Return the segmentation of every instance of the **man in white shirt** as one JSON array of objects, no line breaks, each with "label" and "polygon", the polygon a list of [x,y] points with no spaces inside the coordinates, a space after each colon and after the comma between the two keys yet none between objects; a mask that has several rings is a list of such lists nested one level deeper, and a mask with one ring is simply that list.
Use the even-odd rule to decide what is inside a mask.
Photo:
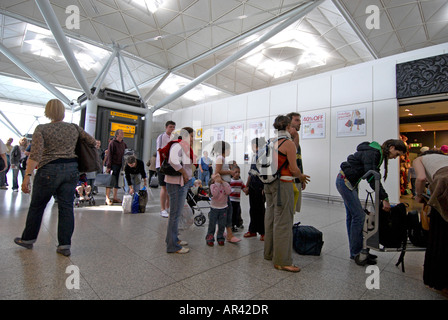
[{"label": "man in white shirt", "polygon": [[[161,213],[160,214],[161,216],[166,218],[168,217],[169,203],[169,199],[168,194],[166,190],[165,175],[160,172],[160,165],[161,167],[159,151],[157,152],[156,161],[156,168],[158,180],[161,187],[160,198]],[[165,127],[165,132],[159,135],[156,142],[156,149],[158,150],[166,146],[171,139],[171,134],[175,129],[176,123],[170,120],[166,122]]]}]

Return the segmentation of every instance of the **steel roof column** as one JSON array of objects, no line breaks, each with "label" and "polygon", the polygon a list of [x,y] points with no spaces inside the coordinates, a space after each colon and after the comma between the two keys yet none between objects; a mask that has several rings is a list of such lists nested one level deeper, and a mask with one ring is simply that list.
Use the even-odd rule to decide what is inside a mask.
[{"label": "steel roof column", "polygon": [[61,27],[54,11],[49,1],[50,0],[36,0],[36,3],[42,15],[53,35],[55,40],[58,45],[68,64],[70,69],[76,80],[81,87],[88,98],[90,98],[91,94],[90,89],[86,80],[83,74],[79,64],[73,52]]},{"label": "steel roof column", "polygon": [[32,70],[17,57],[7,48],[0,42],[0,51],[15,64],[22,70],[53,94],[56,97],[69,106],[72,102],[61,92],[55,87],[46,81],[35,72]]}]

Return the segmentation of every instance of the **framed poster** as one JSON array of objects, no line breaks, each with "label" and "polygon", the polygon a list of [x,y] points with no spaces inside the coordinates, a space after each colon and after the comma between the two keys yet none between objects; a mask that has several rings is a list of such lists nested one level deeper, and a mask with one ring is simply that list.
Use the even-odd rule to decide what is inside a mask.
[{"label": "framed poster", "polygon": [[225,139],[225,127],[223,126],[221,127],[217,127],[213,128],[213,140],[212,142],[220,141],[224,141]]},{"label": "framed poster", "polygon": [[229,142],[243,142],[244,130],[244,125],[241,123],[236,123],[238,124],[233,124],[229,126],[228,131],[229,138]]},{"label": "framed poster", "polygon": [[301,119],[302,125],[302,139],[312,139],[325,138],[326,131],[325,119],[326,113],[307,113],[302,115]]},{"label": "framed poster", "polygon": [[254,138],[256,138],[266,137],[266,122],[264,121],[256,121],[249,123],[249,138],[251,142]]},{"label": "framed poster", "polygon": [[361,109],[356,109],[344,111],[337,111],[337,137],[341,137],[360,136],[366,135],[366,109],[365,108]]}]

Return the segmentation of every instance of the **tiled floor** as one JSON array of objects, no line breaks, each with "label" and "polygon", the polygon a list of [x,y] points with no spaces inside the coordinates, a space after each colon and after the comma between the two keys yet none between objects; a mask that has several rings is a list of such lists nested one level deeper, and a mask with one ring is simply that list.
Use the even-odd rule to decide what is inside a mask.
[{"label": "tiled floor", "polygon": [[[190,253],[183,255],[165,253],[165,236],[167,219],[160,216],[158,202],[159,189],[152,189],[154,197],[148,204],[146,214],[123,214],[119,205],[110,207],[103,205],[104,199],[100,194],[96,196],[97,206],[75,209],[76,225],[72,245],[72,254],[69,258],[56,254],[57,205],[52,200],[47,207],[39,237],[31,251],[13,244],[13,238],[21,235],[26,219],[29,195],[0,189],[0,299],[161,299],[165,300],[242,299],[284,300],[301,299],[347,299],[351,300],[378,299],[415,299],[420,300],[445,299],[442,295],[426,287],[422,281],[424,252],[406,252],[406,273],[395,267],[399,253],[378,253],[380,289],[367,289],[366,281],[370,274],[366,273],[366,268],[358,266],[348,258],[347,238],[345,228],[345,211],[340,203],[330,204],[313,200],[304,200],[302,213],[296,214],[295,221],[315,226],[323,232],[325,242],[321,256],[303,256],[293,253],[294,263],[302,268],[301,272],[294,274],[274,269],[272,263],[263,259],[263,243],[257,238],[244,239],[238,244],[227,243],[222,247],[208,247],[204,240],[207,223],[201,227],[194,226],[181,233],[181,239],[189,241]],[[78,267],[80,274],[79,289],[69,289],[74,274],[66,268],[73,265]],[[247,229],[249,221],[247,197],[242,195],[243,220]],[[243,232],[235,234],[242,238]]]}]

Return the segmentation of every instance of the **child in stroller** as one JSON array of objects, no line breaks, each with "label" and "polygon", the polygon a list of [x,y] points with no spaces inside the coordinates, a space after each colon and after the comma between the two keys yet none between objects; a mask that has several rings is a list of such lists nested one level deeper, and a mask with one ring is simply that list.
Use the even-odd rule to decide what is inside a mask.
[{"label": "child in stroller", "polygon": [[207,207],[202,206],[198,206],[198,201],[206,201],[209,205],[210,198],[206,190],[202,186],[201,180],[195,180],[193,187],[190,188],[187,193],[187,202],[193,212],[193,214],[197,211],[199,211],[199,215],[194,218],[194,224],[197,226],[201,226],[206,222],[206,218],[203,212],[203,208],[204,209],[210,208],[210,205],[206,206]]},{"label": "child in stroller", "polygon": [[91,205],[95,205],[95,201],[92,194],[91,193],[91,187],[88,183],[86,173],[81,173],[76,187],[76,191],[75,206],[79,207],[80,203],[84,203],[86,200]]}]

